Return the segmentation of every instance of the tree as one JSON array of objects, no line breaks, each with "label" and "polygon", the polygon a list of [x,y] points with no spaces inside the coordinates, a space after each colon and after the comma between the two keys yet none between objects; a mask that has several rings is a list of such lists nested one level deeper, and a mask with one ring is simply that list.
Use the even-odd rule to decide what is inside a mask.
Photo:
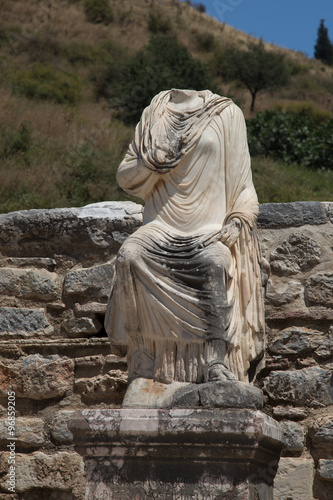
[{"label": "tree", "polygon": [[317,33],[317,40],[314,49],[314,57],[329,65],[333,65],[333,46],[329,38],[328,34],[328,30],[324,24],[323,18],[320,22]]},{"label": "tree", "polygon": [[118,110],[118,116],[126,123],[136,123],[139,119],[143,110],[155,95],[161,91],[176,88],[199,90],[207,89],[216,90],[207,69],[203,63],[192,57],[187,48],[175,40],[165,35],[159,34],[153,36],[147,46],[138,52],[127,62],[120,78],[117,83],[111,81],[108,91],[108,95],[111,99],[111,107]]},{"label": "tree", "polygon": [[287,84],[289,79],[289,71],[282,55],[266,51],[262,39],[257,43],[250,43],[247,50],[242,50],[232,47],[225,50],[222,55],[220,74],[228,80],[236,80],[244,87],[248,89],[252,96],[251,105],[251,113],[254,109],[255,101],[258,92],[279,87]]}]

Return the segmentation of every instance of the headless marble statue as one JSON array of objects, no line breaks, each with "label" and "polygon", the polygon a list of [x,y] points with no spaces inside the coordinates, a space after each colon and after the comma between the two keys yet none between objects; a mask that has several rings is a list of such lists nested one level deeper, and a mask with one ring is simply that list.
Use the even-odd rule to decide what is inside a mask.
[{"label": "headless marble statue", "polygon": [[117,182],[126,191],[145,200],[143,225],[125,241],[118,254],[115,275],[106,315],[106,326],[114,353],[124,353],[127,349],[129,383],[123,406],[168,407],[176,390],[185,385],[228,380],[248,381],[249,365],[262,357],[264,337],[263,303],[260,276],[261,255],[255,225],[258,209],[258,202],[252,180],[244,117],[241,111],[231,100],[206,91],[172,90],[159,93],[144,111],[128,151],[117,172]]}]

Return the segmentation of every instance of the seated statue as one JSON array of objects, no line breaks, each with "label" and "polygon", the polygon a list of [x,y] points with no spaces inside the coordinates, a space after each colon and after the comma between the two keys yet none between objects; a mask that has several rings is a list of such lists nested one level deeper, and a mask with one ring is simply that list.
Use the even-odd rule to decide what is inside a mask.
[{"label": "seated statue", "polygon": [[125,191],[145,200],[143,225],[125,241],[118,253],[113,285],[107,308],[106,325],[113,352],[123,354],[127,348],[129,383],[124,406],[164,406],[159,394],[165,390],[169,398],[179,386],[224,380],[248,381],[249,367],[262,357],[264,338],[263,302],[260,275],[261,254],[255,226],[258,212],[258,201],[252,180],[245,122],[242,112],[230,99],[205,91],[171,89],[157,94],[143,113],[128,151],[117,172],[117,181]]}]

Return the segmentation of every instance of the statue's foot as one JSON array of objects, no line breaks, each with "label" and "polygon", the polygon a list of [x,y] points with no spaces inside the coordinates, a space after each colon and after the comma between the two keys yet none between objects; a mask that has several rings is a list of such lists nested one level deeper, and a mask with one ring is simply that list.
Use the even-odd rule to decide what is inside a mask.
[{"label": "statue's foot", "polygon": [[236,376],[231,372],[229,371],[223,362],[219,361],[215,361],[209,364],[207,374],[208,382],[219,382],[229,380],[237,380]]}]

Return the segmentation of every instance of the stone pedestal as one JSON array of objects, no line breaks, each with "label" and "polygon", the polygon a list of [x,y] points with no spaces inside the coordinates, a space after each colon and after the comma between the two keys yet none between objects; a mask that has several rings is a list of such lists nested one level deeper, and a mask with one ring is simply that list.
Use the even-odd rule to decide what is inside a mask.
[{"label": "stone pedestal", "polygon": [[282,437],[279,425],[271,418],[257,410],[245,409],[224,410],[220,409],[112,409],[76,411],[68,427],[73,434],[77,451],[84,456],[87,471],[86,500],[138,500],[149,499],[172,500],[269,500],[273,499],[272,486],[280,454]]}]

